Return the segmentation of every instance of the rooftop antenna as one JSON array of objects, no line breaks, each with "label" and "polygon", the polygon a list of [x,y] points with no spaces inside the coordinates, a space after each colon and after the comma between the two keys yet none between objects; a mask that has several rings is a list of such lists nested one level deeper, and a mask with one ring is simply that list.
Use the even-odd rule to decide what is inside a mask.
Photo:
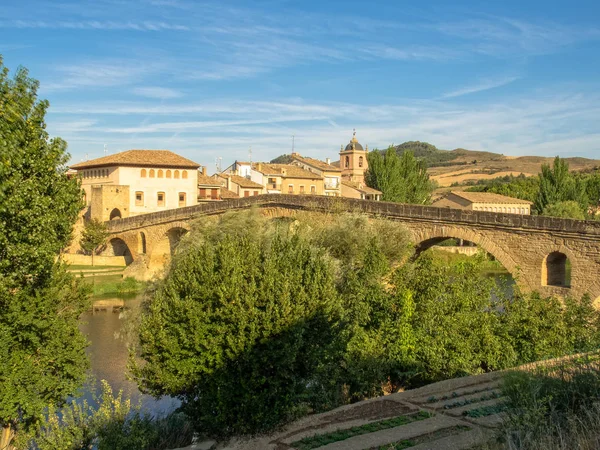
[{"label": "rooftop antenna", "polygon": [[219,174],[221,171],[221,167],[222,157],[216,157],[215,160],[216,169]]},{"label": "rooftop antenna", "polygon": [[295,135],[292,135],[292,153],[296,152],[295,151]]},{"label": "rooftop antenna", "polygon": [[108,155],[107,154],[107,144],[104,144],[104,156]]},{"label": "rooftop antenna", "polygon": [[85,161],[88,161],[89,157],[88,159],[88,153],[86,153],[85,156]]},{"label": "rooftop antenna", "polygon": [[250,146],[248,154],[249,158],[249,161],[252,166],[252,151],[251,146]]}]

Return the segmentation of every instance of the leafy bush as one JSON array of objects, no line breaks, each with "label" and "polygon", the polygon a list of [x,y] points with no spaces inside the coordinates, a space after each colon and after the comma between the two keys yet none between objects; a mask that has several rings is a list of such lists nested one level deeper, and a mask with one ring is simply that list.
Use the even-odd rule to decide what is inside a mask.
[{"label": "leafy bush", "polygon": [[134,370],[143,390],[156,395],[171,394],[181,398],[183,409],[201,429],[216,435],[257,432],[271,428],[310,409],[332,404],[329,373],[336,360],[336,323],[340,314],[340,300],[335,288],[332,269],[324,253],[312,247],[305,239],[284,229],[278,231],[269,239],[263,239],[249,228],[235,236],[227,235],[213,241],[194,242],[175,257],[170,273],[160,286],[142,318],[140,329],[141,355],[148,363]]},{"label": "leafy bush", "polygon": [[157,450],[185,446],[191,444],[193,432],[186,417],[182,414],[175,412],[163,417],[154,417],[141,411],[140,406],[132,406],[130,400],[123,399],[121,391],[115,397],[107,381],[103,381],[101,395],[97,400],[98,408],[91,407],[87,401],[72,401],[59,410],[51,406],[36,429],[27,434],[20,434],[16,443],[18,449],[35,448],[39,450],[75,450],[96,448],[98,450]]}]

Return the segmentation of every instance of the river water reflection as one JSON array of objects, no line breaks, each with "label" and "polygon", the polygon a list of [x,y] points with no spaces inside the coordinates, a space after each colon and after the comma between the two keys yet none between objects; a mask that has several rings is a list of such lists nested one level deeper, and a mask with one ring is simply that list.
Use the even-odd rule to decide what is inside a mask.
[{"label": "river water reflection", "polygon": [[[115,395],[122,389],[125,398],[130,398],[134,405],[140,402],[144,410],[153,413],[159,413],[171,411],[178,406],[179,402],[175,399],[168,397],[157,400],[150,396],[142,394],[138,389],[136,383],[127,379],[127,371],[128,351],[125,343],[120,337],[125,327],[128,312],[139,310],[141,303],[141,295],[127,300],[112,298],[94,298],[95,309],[82,315],[80,322],[80,329],[88,338],[90,344],[87,350],[91,365],[90,374],[95,381],[86,384],[83,397],[93,403],[92,391],[100,385],[100,380],[106,380],[112,388]],[[113,310],[113,306],[124,305],[125,311]],[[103,306],[99,310],[98,306]]]}]

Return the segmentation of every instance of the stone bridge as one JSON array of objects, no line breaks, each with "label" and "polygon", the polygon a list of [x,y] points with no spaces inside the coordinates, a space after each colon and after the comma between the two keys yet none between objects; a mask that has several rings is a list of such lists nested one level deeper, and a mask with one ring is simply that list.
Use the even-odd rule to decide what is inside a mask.
[{"label": "stone bridge", "polygon": [[191,221],[200,216],[219,215],[228,211],[246,209],[256,205],[271,217],[286,216],[298,210],[330,212],[359,212],[397,222],[410,231],[418,253],[448,238],[459,238],[474,243],[495,257],[513,276],[523,291],[537,290],[543,295],[581,295],[588,292],[593,299],[600,301],[600,222],[579,221],[538,216],[520,215],[359,200],[319,196],[302,196],[270,194],[259,196],[203,204],[114,220],[106,223],[111,234],[107,254],[125,255],[129,263],[133,263],[131,273],[150,275],[160,270],[169,259],[181,236],[189,230]]}]

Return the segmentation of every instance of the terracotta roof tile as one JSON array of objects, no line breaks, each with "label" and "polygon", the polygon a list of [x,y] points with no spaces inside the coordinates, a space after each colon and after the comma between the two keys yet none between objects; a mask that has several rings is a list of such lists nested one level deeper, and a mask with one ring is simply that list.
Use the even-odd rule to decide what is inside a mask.
[{"label": "terracotta roof tile", "polygon": [[198,173],[198,185],[202,185],[215,186],[220,187],[222,183],[218,180],[210,176],[204,175],[200,173]]},{"label": "terracotta roof tile", "polygon": [[532,202],[515,198],[510,197],[498,194],[486,192],[476,192],[456,191],[452,191],[451,194],[458,196],[473,203],[491,203],[514,204],[527,204],[531,205]]},{"label": "terracotta roof tile", "polygon": [[82,169],[97,167],[116,166],[168,167],[197,169],[201,165],[168,150],[130,150],[126,151],[83,162],[72,165],[70,168],[79,170]]},{"label": "terracotta roof tile", "polygon": [[297,154],[293,154],[292,157],[293,159],[321,170],[326,171],[341,172],[340,168],[332,165],[320,160],[308,157],[304,157]]},{"label": "terracotta roof tile", "polygon": [[262,189],[263,187],[262,185],[244,177],[243,177],[236,175],[230,175],[231,181],[236,184],[243,188],[258,188]]},{"label": "terracotta roof tile", "polygon": [[[322,179],[323,177],[315,173],[306,170],[292,164],[273,164],[259,163],[254,168],[255,170],[264,174],[265,175],[271,175],[280,176],[286,178],[295,178],[318,179]],[[285,176],[283,173],[285,170]]]},{"label": "terracotta roof tile", "polygon": [[223,187],[222,186],[220,193],[221,199],[227,199],[240,198],[238,194]]},{"label": "terracotta roof tile", "polygon": [[348,187],[350,187],[366,194],[382,194],[382,192],[375,189],[367,186],[358,182],[342,181],[342,184]]}]

